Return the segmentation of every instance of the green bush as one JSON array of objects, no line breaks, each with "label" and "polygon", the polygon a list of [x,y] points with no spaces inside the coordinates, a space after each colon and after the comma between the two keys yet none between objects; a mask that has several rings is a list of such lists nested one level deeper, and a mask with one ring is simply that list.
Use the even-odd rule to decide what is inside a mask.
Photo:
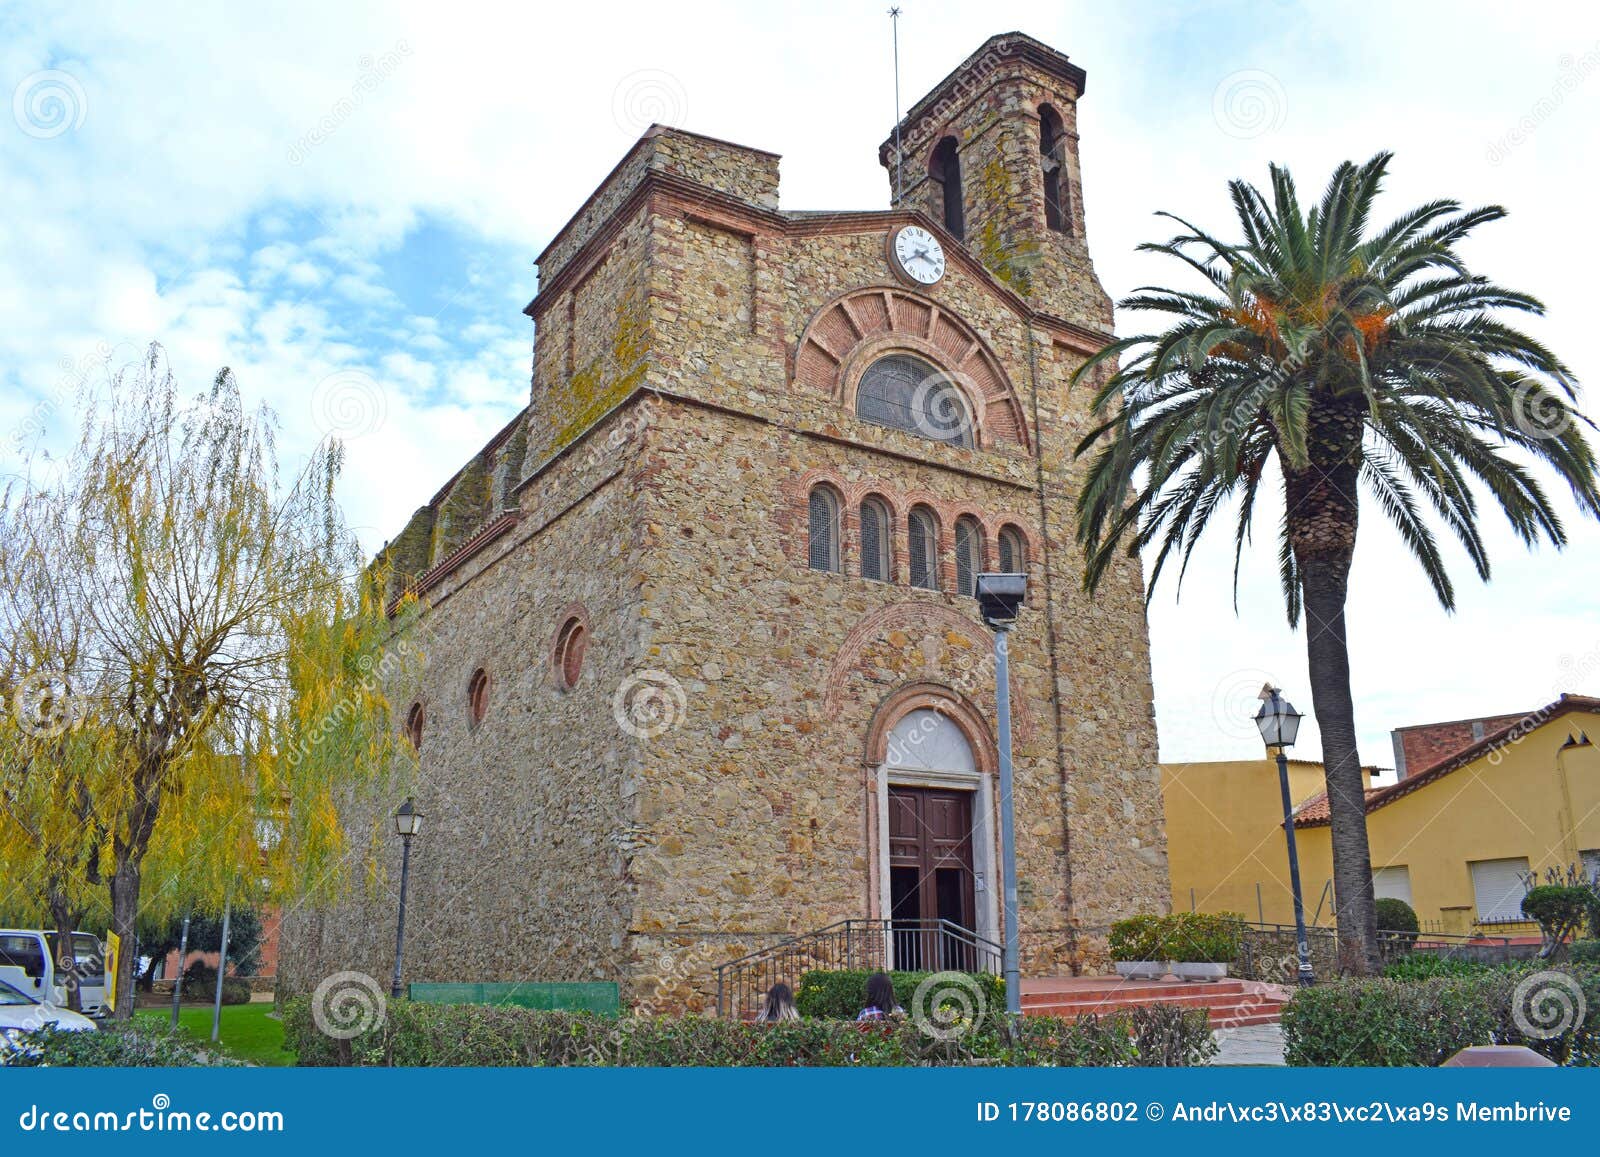
[{"label": "green bush", "polygon": [[1239,956],[1243,916],[1229,912],[1214,914],[1190,912],[1167,915],[1144,915],[1113,922],[1107,944],[1114,961],[1173,961],[1197,963],[1235,963]]},{"label": "green bush", "polygon": [[[201,1002],[213,999],[216,989],[216,970],[197,960],[184,971],[183,992],[184,1001]],[[247,1004],[251,1001],[252,991],[248,981],[235,976],[224,976],[221,1002],[225,1005]]]},{"label": "green bush", "polygon": [[[867,982],[871,972],[864,970],[815,970],[802,974],[795,1004],[802,1017],[844,1020],[854,1020],[864,1006]],[[1005,983],[1003,978],[987,973],[957,975],[969,976],[973,986],[967,989],[967,1005],[974,1006],[980,1002],[989,1010],[1003,1012],[1005,1007]],[[918,987],[930,976],[938,974],[925,971],[891,971],[889,975],[899,1004],[910,1012]],[[940,985],[940,991],[945,994],[940,1007],[955,1007],[960,1002],[956,988],[960,983]]]},{"label": "green bush", "polygon": [[699,1017],[643,1019],[477,1005],[426,1005],[394,1000],[368,1030],[349,1040],[333,1040],[317,1029],[307,997],[287,1000],[284,1009],[285,1042],[303,1066],[923,1066],[927,1065],[1114,1066],[1190,1065],[1203,1061],[1215,1051],[1205,1011],[1168,1006],[1072,1020],[1025,1016],[1012,1036],[1000,1017],[949,1035],[926,1032],[911,1018],[857,1023],[823,1019],[757,1025]]},{"label": "green bush", "polygon": [[[1562,1065],[1580,1066],[1600,1065],[1600,970],[1586,966],[1541,970],[1525,965],[1493,968],[1476,974],[1417,980],[1347,980],[1298,991],[1282,1014],[1287,1063],[1305,1066],[1436,1066],[1465,1046],[1493,1044],[1523,1044]],[[1557,1035],[1543,1036],[1538,1030],[1557,1028],[1566,1016],[1566,1028]]]},{"label": "green bush", "polygon": [[1586,939],[1576,941],[1571,944],[1569,951],[1569,958],[1572,964],[1600,964],[1600,939]]},{"label": "green bush", "polygon": [[1432,952],[1412,952],[1398,956],[1385,965],[1382,976],[1387,979],[1398,980],[1422,980],[1440,977],[1454,977],[1478,975],[1503,967],[1466,958],[1452,957]]},{"label": "green bush", "polygon": [[1531,888],[1522,899],[1522,913],[1538,923],[1546,945],[1546,952],[1555,953],[1567,938],[1577,935],[1590,921],[1600,903],[1593,888],[1582,884],[1548,883]]},{"label": "green bush", "polygon": [[1413,942],[1420,930],[1420,924],[1415,911],[1410,904],[1401,899],[1393,897],[1384,897],[1376,901],[1377,926],[1380,932],[1403,933],[1411,933]]},{"label": "green bush", "polygon": [[1156,915],[1140,915],[1116,921],[1111,925],[1108,941],[1108,947],[1113,960],[1119,962],[1136,962],[1165,960],[1169,958],[1161,954],[1164,950],[1164,917]]},{"label": "green bush", "polygon": [[155,1067],[233,1065],[239,1063],[196,1045],[179,1034],[142,1027],[127,1027],[113,1023],[97,1031],[67,1032],[49,1028],[20,1037],[17,1048],[0,1056],[0,1063],[14,1067]]}]

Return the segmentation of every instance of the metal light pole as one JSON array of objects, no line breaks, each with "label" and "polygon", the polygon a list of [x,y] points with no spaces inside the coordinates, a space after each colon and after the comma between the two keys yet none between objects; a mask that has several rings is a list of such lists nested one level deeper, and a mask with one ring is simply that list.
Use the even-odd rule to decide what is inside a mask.
[{"label": "metal light pole", "polygon": [[997,743],[999,760],[1004,937],[1003,960],[1007,1013],[1011,1018],[1020,1015],[1020,978],[1012,750],[1008,663],[1009,631],[1016,619],[1026,591],[1026,577],[1021,574],[979,574],[976,580],[975,590],[984,620],[995,633]]},{"label": "metal light pole", "polygon": [[229,938],[231,911],[231,892],[225,901],[221,934],[214,1000],[213,1021],[211,1032],[211,1039],[214,1044],[219,1038],[221,1008]]},{"label": "metal light pole", "polygon": [[1269,750],[1275,750],[1279,776],[1287,851],[1296,928],[1298,960],[1297,983],[1304,987],[1316,983],[1310,959],[1304,914],[1304,905],[1299,866],[1286,749],[1294,743],[1302,715],[1281,696],[1280,689],[1268,685],[1263,688],[1261,695],[1262,705],[1254,719]]},{"label": "metal light pole", "polygon": [[402,839],[402,866],[400,879],[395,961],[390,995],[397,999],[403,995],[402,966],[407,893],[409,870],[410,839],[420,830],[423,815],[415,809],[413,798],[408,797],[394,814],[396,832]]},{"label": "metal light pole", "polygon": [[179,1026],[182,984],[187,951],[191,916],[187,912],[183,919],[177,965],[174,981],[171,1014],[171,1027],[175,1032]]}]

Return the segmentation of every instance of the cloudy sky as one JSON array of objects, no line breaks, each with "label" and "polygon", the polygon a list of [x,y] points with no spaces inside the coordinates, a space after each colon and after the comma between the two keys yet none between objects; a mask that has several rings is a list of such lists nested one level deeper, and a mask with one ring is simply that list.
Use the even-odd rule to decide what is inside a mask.
[{"label": "cloudy sky", "polygon": [[[0,425],[0,472],[16,469],[15,432],[43,423],[48,441],[69,430],[72,386],[160,339],[183,383],[199,390],[222,364],[279,411],[291,456],[331,428],[349,437],[346,505],[366,544],[375,548],[527,399],[530,325],[519,311],[536,289],[532,259],[646,126],[658,120],[782,153],[784,208],[883,208],[889,193],[874,150],[894,121],[886,2],[793,5],[282,4],[250,6],[0,3],[0,96],[11,94],[11,117],[0,112]],[[1550,315],[1532,326],[1590,383],[1600,378],[1595,332],[1594,126],[1600,122],[1600,16],[1592,6],[1541,6],[1538,20],[1504,4],[1339,3],[947,4],[902,0],[902,90],[908,105],[990,34],[1019,28],[1066,52],[1089,73],[1080,119],[1089,241],[1112,295],[1175,272],[1133,246],[1166,233],[1150,214],[1163,207],[1226,230],[1226,180],[1284,161],[1314,190],[1338,161],[1396,151],[1385,205],[1392,214],[1434,196],[1506,204],[1512,215],[1468,243],[1477,270],[1544,298]],[[1564,690],[1600,692],[1600,529],[1570,517],[1571,547],[1527,553],[1493,524],[1494,582],[1481,587],[1458,556],[1459,610],[1443,614],[1416,570],[1369,509],[1357,562],[1349,621],[1363,757],[1389,765],[1392,726],[1533,708]],[[1170,585],[1158,591],[1150,619],[1163,758],[1237,758],[1259,750],[1248,716],[1267,677],[1309,710],[1303,639],[1284,623],[1268,511],[1233,614],[1226,533],[1200,551],[1178,603]]]}]

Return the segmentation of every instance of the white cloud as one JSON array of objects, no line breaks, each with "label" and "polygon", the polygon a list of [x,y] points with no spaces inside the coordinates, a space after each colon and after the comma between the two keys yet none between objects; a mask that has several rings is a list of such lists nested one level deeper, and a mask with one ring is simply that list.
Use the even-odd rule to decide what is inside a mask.
[{"label": "white cloud", "polygon": [[[0,123],[0,421],[11,429],[105,341],[121,361],[152,337],[164,341],[184,384],[199,390],[221,364],[283,413],[285,447],[304,448],[319,434],[313,391],[334,373],[368,374],[382,392],[382,423],[350,444],[347,490],[352,519],[376,547],[526,400],[530,328],[519,310],[536,288],[530,261],[639,134],[638,115],[673,115],[686,127],[783,153],[783,202],[788,208],[883,207],[889,191],[875,148],[893,122],[888,23],[880,7],[836,2],[803,6],[613,4],[607,7],[283,4],[266,10],[169,4],[0,5],[0,88],[47,67],[72,73],[86,99],[82,125],[47,141]],[[1600,40],[1600,18],[1585,7],[1537,21],[1497,4],[1403,5],[1363,2],[1282,10],[1265,22],[1253,6],[914,4],[900,25],[905,105],[992,33],[1018,27],[1066,51],[1090,73],[1080,118],[1091,248],[1114,296],[1173,271],[1132,248],[1164,231],[1151,214],[1166,207],[1226,228],[1226,180],[1283,160],[1315,190],[1338,160],[1396,148],[1391,210],[1440,195],[1507,203],[1513,216],[1476,239],[1468,254],[1497,279],[1544,296],[1552,315],[1534,328],[1572,362],[1581,380],[1600,376],[1590,320],[1596,242],[1586,229],[1597,169],[1589,139],[1600,108],[1600,78],[1590,74],[1550,106],[1549,93]],[[1446,617],[1369,510],[1349,616],[1364,756],[1387,762],[1387,728],[1424,719],[1531,707],[1552,697],[1567,657],[1600,648],[1599,534],[1574,519],[1571,550],[1530,554],[1495,530],[1496,582],[1483,588],[1459,565],[1459,613]],[[1237,672],[1269,670],[1309,709],[1303,638],[1284,626],[1268,519],[1262,522],[1233,618],[1226,533],[1201,548],[1177,607],[1163,588],[1151,613],[1163,754],[1214,757],[1254,750],[1248,735],[1216,720]],[[1267,74],[1273,132],[1244,137],[1215,122],[1217,85],[1235,73]],[[440,222],[460,235],[398,278],[392,263],[422,222]],[[1492,147],[1542,107],[1525,141],[1495,162]]]}]

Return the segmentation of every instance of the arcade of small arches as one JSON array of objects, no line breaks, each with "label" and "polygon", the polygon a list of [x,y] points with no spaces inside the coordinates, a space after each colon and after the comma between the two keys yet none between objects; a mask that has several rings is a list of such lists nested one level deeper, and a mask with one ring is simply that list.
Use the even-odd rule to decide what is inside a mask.
[{"label": "arcade of small arches", "polygon": [[[946,529],[937,511],[928,502],[898,503],[879,490],[871,490],[848,504],[839,485],[828,481],[817,481],[807,491],[807,564],[811,570],[838,573],[856,572],[864,579],[892,583],[902,580],[916,588],[974,595],[976,576],[994,563],[1001,572],[1026,573],[1028,562],[1028,537],[1020,526],[1006,521],[991,533],[984,519],[970,512],[958,515],[950,526],[953,554],[946,555]],[[903,551],[895,549],[903,541]]]}]

